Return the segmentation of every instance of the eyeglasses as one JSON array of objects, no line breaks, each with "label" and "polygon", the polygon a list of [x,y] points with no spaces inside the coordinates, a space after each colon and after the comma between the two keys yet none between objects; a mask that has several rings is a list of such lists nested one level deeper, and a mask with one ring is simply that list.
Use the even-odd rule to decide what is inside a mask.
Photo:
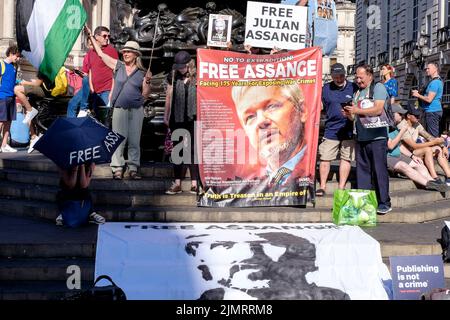
[{"label": "eyeglasses", "polygon": [[110,38],[110,35],[108,34],[99,35],[105,39],[106,39]]}]

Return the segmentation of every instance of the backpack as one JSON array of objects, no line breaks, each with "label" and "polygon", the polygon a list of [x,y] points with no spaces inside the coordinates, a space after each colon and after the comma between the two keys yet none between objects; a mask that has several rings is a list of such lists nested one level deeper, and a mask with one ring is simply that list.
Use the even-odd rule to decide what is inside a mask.
[{"label": "backpack", "polygon": [[6,66],[4,61],[2,60],[0,60],[0,87],[2,83],[2,78],[6,71]]},{"label": "backpack", "polygon": [[79,227],[88,223],[89,215],[91,212],[92,204],[90,200],[66,200],[62,206],[61,214],[64,222],[65,226],[73,228]]},{"label": "backpack", "polygon": [[450,231],[448,227],[446,226],[444,226],[441,231],[441,239],[438,240],[439,244],[440,243],[442,250],[442,257],[444,262],[450,262]]},{"label": "backpack", "polygon": [[[385,104],[384,111],[384,113],[386,117],[386,121],[388,125],[389,131],[393,131],[397,129],[394,118],[394,115],[392,111],[391,99],[389,98]],[[373,101],[375,87],[377,83],[372,82],[369,88],[369,99]]]},{"label": "backpack", "polygon": [[[92,288],[83,291],[66,298],[66,300],[77,301],[126,301],[127,299],[125,292],[121,288],[117,286],[109,276],[105,275],[101,275],[96,279]],[[107,286],[96,287],[96,285],[99,281],[104,279],[108,280],[111,284]]]},{"label": "backpack", "polygon": [[54,81],[55,85],[55,87],[51,90],[51,94],[54,98],[61,95],[65,95],[67,93],[68,85],[68,80],[66,75],[66,71],[65,66],[61,67]]}]

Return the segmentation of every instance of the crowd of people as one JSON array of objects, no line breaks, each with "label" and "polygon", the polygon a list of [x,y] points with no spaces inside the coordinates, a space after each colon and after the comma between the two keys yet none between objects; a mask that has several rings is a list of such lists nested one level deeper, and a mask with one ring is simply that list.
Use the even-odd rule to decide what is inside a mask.
[{"label": "crowd of people", "polygon": [[[386,63],[380,70],[380,81],[376,81],[372,67],[368,65],[359,65],[356,70],[356,82],[352,83],[345,79],[345,67],[338,63],[331,67],[332,82],[325,84],[322,97],[324,110],[326,114],[325,132],[323,140],[319,147],[320,171],[320,188],[315,192],[318,197],[326,194],[326,185],[330,169],[330,161],[340,159],[339,178],[339,188],[344,189],[348,180],[352,160],[356,161],[356,181],[358,189],[376,190],[379,205],[378,214],[386,214],[392,210],[389,192],[389,174],[399,174],[410,179],[422,188],[445,192],[450,185],[449,154],[447,140],[441,136],[440,123],[442,116],[441,100],[443,91],[443,83],[439,76],[439,66],[434,63],[427,64],[426,71],[431,80],[424,88],[423,93],[413,90],[411,95],[422,101],[421,107],[409,104],[403,108],[398,101],[398,83],[394,76],[394,68]],[[381,117],[387,113],[392,114],[395,123],[391,126],[367,127],[362,119]],[[443,180],[438,176],[435,167],[435,160],[442,169],[445,176]]]},{"label": "crowd of people", "polygon": [[[443,85],[439,75],[439,65],[429,62],[426,71],[431,80],[421,92],[414,90],[410,93],[420,101],[420,108],[409,105],[404,109],[397,101],[399,90],[394,68],[386,63],[380,70],[380,81],[376,81],[372,68],[368,65],[360,65],[356,70],[356,82],[347,80],[345,67],[337,62],[331,68],[332,81],[324,85],[322,92],[322,105],[326,118],[324,135],[319,147],[319,187],[316,191],[316,196],[324,196],[327,192],[327,183],[332,161],[339,160],[339,188],[345,190],[351,170],[352,162],[356,160],[356,172],[357,188],[362,189],[376,190],[379,204],[378,213],[385,214],[392,210],[389,192],[389,172],[407,177],[423,188],[444,193],[450,185],[450,168],[448,162],[449,155],[446,136],[442,137],[439,128],[442,112],[441,99],[443,92]],[[101,121],[126,138],[114,154],[110,165],[113,179],[122,180],[127,169],[130,179],[139,180],[141,130],[144,117],[143,105],[150,93],[152,73],[143,67],[141,59],[142,54],[138,42],[128,41],[121,50],[122,60],[116,50],[109,42],[109,29],[101,26],[92,31],[85,27],[89,48],[83,62],[81,87],[68,104],[67,117],[83,117],[92,112]],[[40,73],[32,81],[18,81],[15,65],[21,59],[17,46],[13,45],[8,48],[2,64],[0,92],[0,121],[3,127],[1,152],[17,152],[14,148],[28,146],[28,152],[32,152],[34,144],[39,140],[32,121],[38,112],[30,103],[27,96],[31,94],[45,97],[54,85]],[[196,68],[195,61],[187,51],[180,51],[175,55],[173,67],[166,80],[166,98],[164,122],[170,130],[184,129],[187,134],[181,142],[187,143],[193,160],[195,156],[193,137],[197,108]],[[87,190],[94,167],[83,168],[69,173],[61,169],[61,182],[63,193],[76,188],[83,191],[70,194],[81,194],[84,199],[90,199]],[[172,195],[182,192],[181,184],[189,168],[191,180],[191,193],[198,193],[199,169],[194,160],[190,164],[181,163],[174,166],[175,180],[166,193]],[[393,127],[367,127],[362,120],[381,116],[387,112],[392,112],[395,123]],[[439,178],[435,166],[435,160],[445,173],[444,182]],[[103,218],[90,209],[94,221],[103,222]],[[245,50],[250,54],[258,53],[258,49],[246,46]],[[11,137],[11,127],[22,134]],[[274,48],[270,54],[280,53],[280,49]],[[126,145],[128,154],[126,161],[124,153]],[[86,176],[87,171],[89,177],[80,178],[80,172]],[[60,215],[56,223],[62,224]]]}]

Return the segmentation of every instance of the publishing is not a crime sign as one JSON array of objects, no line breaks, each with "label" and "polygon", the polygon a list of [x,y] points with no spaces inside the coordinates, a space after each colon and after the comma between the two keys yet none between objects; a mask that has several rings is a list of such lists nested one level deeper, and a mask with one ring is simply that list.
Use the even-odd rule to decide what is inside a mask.
[{"label": "publishing is not a crime sign", "polygon": [[394,300],[419,300],[422,294],[430,291],[436,288],[441,288],[445,287],[445,283],[442,258],[438,255],[431,255],[427,256],[400,256],[390,257],[390,262],[393,286],[393,292]]}]

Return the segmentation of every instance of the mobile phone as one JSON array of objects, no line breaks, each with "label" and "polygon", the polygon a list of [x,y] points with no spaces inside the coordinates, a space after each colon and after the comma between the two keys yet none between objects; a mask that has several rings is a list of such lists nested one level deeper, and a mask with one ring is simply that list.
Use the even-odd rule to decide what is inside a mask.
[{"label": "mobile phone", "polygon": [[352,104],[352,100],[349,100],[349,101],[341,103],[341,108],[343,109],[347,106],[351,105]]}]

